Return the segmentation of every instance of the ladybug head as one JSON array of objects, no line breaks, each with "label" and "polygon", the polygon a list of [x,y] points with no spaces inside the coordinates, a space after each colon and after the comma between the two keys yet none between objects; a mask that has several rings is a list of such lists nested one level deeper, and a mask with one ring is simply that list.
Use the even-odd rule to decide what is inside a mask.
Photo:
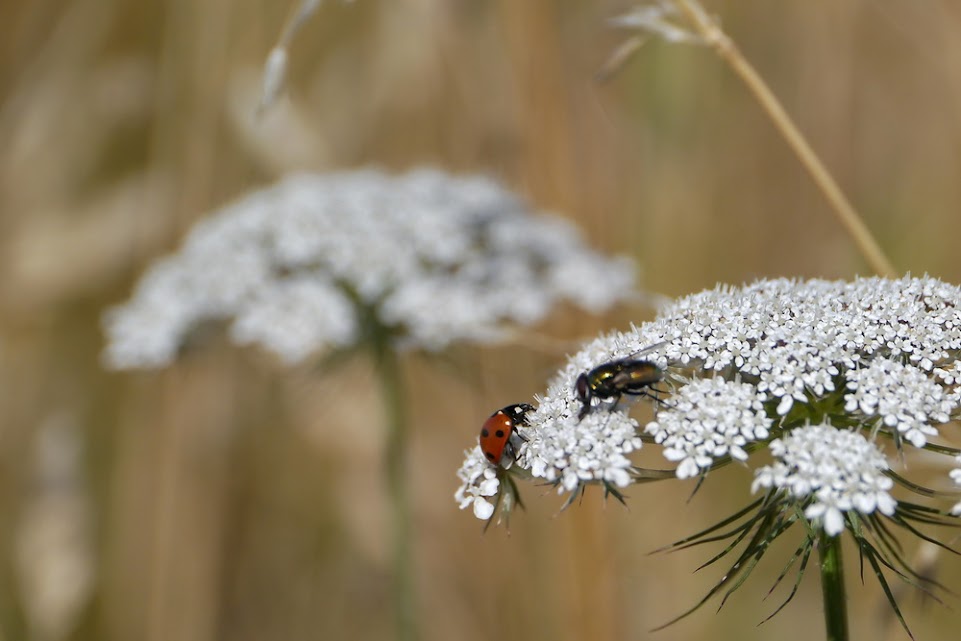
[{"label": "ladybug head", "polygon": [[509,416],[514,420],[515,424],[524,425],[526,424],[526,415],[534,409],[532,405],[525,403],[520,403],[509,407]]}]

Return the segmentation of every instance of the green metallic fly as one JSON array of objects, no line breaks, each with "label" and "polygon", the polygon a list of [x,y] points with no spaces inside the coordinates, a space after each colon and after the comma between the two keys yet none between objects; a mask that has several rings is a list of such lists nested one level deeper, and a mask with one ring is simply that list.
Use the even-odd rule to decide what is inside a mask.
[{"label": "green metallic fly", "polygon": [[648,396],[657,400],[652,386],[664,379],[664,370],[654,362],[636,358],[636,356],[655,349],[666,343],[662,342],[643,349],[631,357],[610,361],[578,376],[575,385],[576,397],[584,404],[578,415],[579,421],[591,411],[593,399],[613,400],[615,406],[624,395],[633,396]]}]

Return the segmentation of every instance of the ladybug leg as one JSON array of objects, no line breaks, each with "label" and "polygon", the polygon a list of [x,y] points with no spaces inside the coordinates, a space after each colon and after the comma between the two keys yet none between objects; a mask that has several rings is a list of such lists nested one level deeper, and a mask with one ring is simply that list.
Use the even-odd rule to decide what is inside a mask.
[{"label": "ladybug leg", "polygon": [[507,442],[504,449],[504,455],[509,456],[512,461],[516,461],[517,457],[517,451],[519,446],[515,444],[514,439],[515,437],[522,442],[528,442],[528,438],[518,430],[515,428]]}]

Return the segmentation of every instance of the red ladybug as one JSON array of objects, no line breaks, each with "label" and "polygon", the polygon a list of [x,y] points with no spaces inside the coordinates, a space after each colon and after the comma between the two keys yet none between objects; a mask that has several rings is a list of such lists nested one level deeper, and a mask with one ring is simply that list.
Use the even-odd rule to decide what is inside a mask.
[{"label": "red ladybug", "polygon": [[494,465],[498,465],[507,450],[513,458],[514,454],[514,447],[511,443],[510,439],[517,425],[526,425],[526,414],[534,409],[530,404],[522,403],[505,407],[492,414],[484,423],[480,432],[479,441],[481,449],[488,461]]}]

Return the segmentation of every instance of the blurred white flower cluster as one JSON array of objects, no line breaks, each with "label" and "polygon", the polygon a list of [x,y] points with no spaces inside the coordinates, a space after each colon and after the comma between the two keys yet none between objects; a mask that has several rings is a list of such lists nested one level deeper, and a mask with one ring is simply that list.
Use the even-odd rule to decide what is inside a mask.
[{"label": "blurred white flower cluster", "polygon": [[[680,479],[707,473],[714,465],[731,460],[747,461],[752,451],[778,444],[775,456],[809,456],[814,463],[800,471],[796,460],[785,458],[778,468],[762,468],[756,487],[772,487],[799,497],[798,474],[811,488],[810,518],[834,534],[839,511],[892,513],[894,502],[886,495],[887,481],[878,479],[885,457],[884,442],[899,450],[902,463],[906,445],[930,450],[929,440],[939,436],[939,426],[959,417],[961,375],[957,375],[961,349],[961,289],[930,277],[898,279],[864,278],[850,282],[814,280],[766,280],[738,288],[722,286],[681,299],[661,310],[657,319],[630,332],[601,336],[572,357],[550,385],[538,408],[529,414],[516,464],[534,476],[558,484],[560,491],[575,491],[590,481],[621,489],[640,477],[627,455],[641,446],[640,435],[648,433],[669,461],[678,463],[675,473]],[[599,405],[578,421],[583,402],[574,388],[578,375],[613,361],[635,357],[654,363],[664,372],[663,386],[674,392],[660,403],[653,421],[642,427],[617,404]],[[846,469],[873,470],[869,487],[836,485]],[[853,447],[850,452],[834,453],[831,447],[804,447],[811,439]],[[854,429],[836,436],[835,428]]]},{"label": "blurred white flower cluster", "polygon": [[230,205],[194,227],[179,252],[156,263],[141,280],[131,301],[107,313],[105,363],[115,368],[158,367],[171,363],[190,331],[205,321],[228,321],[235,342],[260,344],[292,364],[324,349],[349,346],[361,339],[371,320],[390,332],[396,346],[437,350],[455,341],[496,342],[512,324],[529,325],[543,318],[557,302],[565,300],[592,311],[600,310],[631,294],[634,268],[629,260],[608,258],[586,247],[576,229],[558,217],[531,212],[524,203],[491,180],[475,177],[454,177],[438,171],[421,170],[398,176],[370,170],[319,175],[295,175]]}]

